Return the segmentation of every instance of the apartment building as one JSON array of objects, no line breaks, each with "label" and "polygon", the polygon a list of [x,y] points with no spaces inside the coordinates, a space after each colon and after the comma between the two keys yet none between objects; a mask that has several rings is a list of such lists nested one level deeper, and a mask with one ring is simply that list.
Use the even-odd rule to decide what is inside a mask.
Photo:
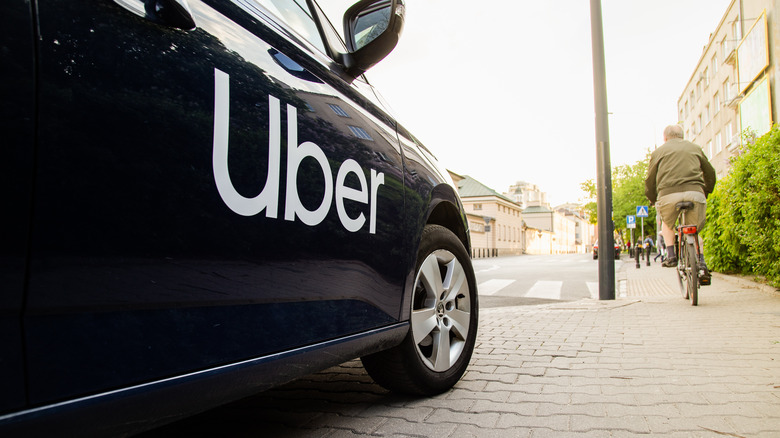
[{"label": "apartment building", "polygon": [[575,252],[580,253],[590,253],[596,238],[595,225],[590,223],[588,216],[580,205],[572,203],[567,203],[555,207],[555,211],[564,216],[574,223],[575,229],[574,239],[575,245]]},{"label": "apartment building", "polygon": [[[584,252],[587,244],[592,244],[592,227],[575,205],[566,205],[552,211],[546,201],[546,194],[533,184],[521,182],[511,186],[508,193],[501,194],[473,178],[449,171],[451,177],[458,190],[466,212],[472,242],[472,256],[476,258],[526,254],[555,254]],[[508,195],[518,196],[516,201]]]},{"label": "apartment building", "polygon": [[539,206],[532,206],[523,210],[523,216],[527,226],[538,230],[553,233],[547,247],[529,247],[529,253],[542,254],[562,254],[579,252],[576,239],[576,222],[566,217],[565,215],[558,211],[550,209],[546,204]]},{"label": "apartment building", "polygon": [[518,181],[514,184],[510,185],[509,190],[503,194],[508,197],[520,205],[524,209],[531,206],[538,206],[547,204],[547,193],[542,191],[537,185],[523,181]]},{"label": "apartment building", "polygon": [[695,69],[677,103],[679,118],[686,138],[701,146],[717,171],[719,178],[727,174],[731,157],[737,155],[742,141],[741,133],[747,131],[759,136],[771,129],[777,109],[775,94],[775,75],[779,46],[775,0],[732,0],[716,29],[712,32]]},{"label": "apartment building", "polygon": [[521,206],[512,200],[468,176],[453,175],[451,171],[451,176],[456,182],[467,215],[471,235],[472,251],[474,257],[479,257],[524,254],[526,246]]}]

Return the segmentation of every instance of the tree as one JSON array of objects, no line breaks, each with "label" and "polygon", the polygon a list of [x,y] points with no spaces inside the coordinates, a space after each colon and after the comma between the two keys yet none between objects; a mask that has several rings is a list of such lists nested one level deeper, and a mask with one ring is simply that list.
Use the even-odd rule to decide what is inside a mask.
[{"label": "tree", "polygon": [[[615,226],[615,230],[623,236],[624,240],[628,240],[629,236],[626,224],[626,216],[635,215],[637,206],[648,206],[649,202],[644,194],[644,183],[650,158],[650,153],[648,149],[645,158],[632,165],[621,165],[612,169],[612,205],[613,209],[612,216]],[[581,188],[587,195],[588,202],[584,207],[591,215],[592,224],[597,222],[596,198],[596,184],[592,179],[581,183]],[[649,217],[644,220],[644,230],[646,235],[652,235],[656,233],[655,219],[656,215],[654,209],[649,209]],[[638,229],[634,236],[638,236]]]},{"label": "tree", "polygon": [[595,182],[591,179],[584,182],[580,184],[580,188],[586,195],[585,201],[587,201],[582,207],[584,211],[588,214],[589,219],[589,223],[594,225],[597,224],[597,204],[596,199],[597,195]]}]

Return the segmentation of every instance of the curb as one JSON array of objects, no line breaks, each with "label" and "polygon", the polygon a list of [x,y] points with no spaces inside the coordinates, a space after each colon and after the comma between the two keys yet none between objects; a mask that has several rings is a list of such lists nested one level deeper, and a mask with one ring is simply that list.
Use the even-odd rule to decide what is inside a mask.
[{"label": "curb", "polygon": [[765,284],[759,283],[755,281],[744,278],[734,276],[720,273],[716,272],[711,272],[712,275],[717,278],[736,285],[742,287],[757,289],[763,292],[771,294],[776,294],[780,293],[780,290],[772,286]]}]

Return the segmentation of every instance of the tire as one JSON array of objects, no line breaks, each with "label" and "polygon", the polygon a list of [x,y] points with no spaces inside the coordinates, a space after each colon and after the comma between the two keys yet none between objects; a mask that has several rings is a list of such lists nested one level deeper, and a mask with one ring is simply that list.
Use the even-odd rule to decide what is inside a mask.
[{"label": "tire", "polygon": [[689,294],[687,284],[687,276],[685,268],[685,262],[687,255],[686,247],[682,247],[678,255],[677,253],[678,262],[676,270],[678,275],[678,281],[680,290],[682,295],[685,300],[689,299]]},{"label": "tire", "polygon": [[697,306],[698,302],[698,289],[699,285],[698,278],[698,265],[697,254],[693,243],[689,242],[686,245],[687,268],[686,266],[687,288],[688,293],[692,306]]},{"label": "tire", "polygon": [[427,396],[441,393],[451,388],[462,377],[469,363],[476,341],[478,318],[478,305],[476,279],[469,255],[460,240],[449,229],[436,225],[427,225],[423,231],[416,266],[414,285],[411,298],[410,329],[405,339],[397,347],[361,358],[366,370],[376,383],[394,392]]}]

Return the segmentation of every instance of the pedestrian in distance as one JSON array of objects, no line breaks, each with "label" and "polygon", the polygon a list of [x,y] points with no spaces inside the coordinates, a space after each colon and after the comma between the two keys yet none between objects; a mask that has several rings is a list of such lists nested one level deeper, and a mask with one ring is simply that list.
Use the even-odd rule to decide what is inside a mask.
[{"label": "pedestrian in distance", "polygon": [[[716,173],[700,146],[684,139],[682,127],[678,125],[669,125],[663,131],[664,144],[651,153],[645,184],[645,194],[651,205],[655,205],[657,213],[662,217],[662,232],[668,255],[662,266],[667,267],[677,267],[677,258],[674,246],[674,232],[671,228],[675,223],[679,214],[676,208],[677,203],[687,201],[693,202],[694,208],[686,214],[686,221],[697,226],[700,231],[705,224],[706,198],[713,191],[716,180]],[[704,272],[705,280],[709,281],[711,277],[702,254],[699,260]]]},{"label": "pedestrian in distance", "polygon": [[665,241],[662,235],[659,235],[657,245],[657,251],[658,251],[655,257],[654,256],[654,261],[657,261],[658,257],[662,257],[661,258],[662,263],[665,259],[666,253]]},{"label": "pedestrian in distance", "polygon": [[650,235],[647,235],[643,242],[644,244],[645,252],[648,259],[649,261],[649,256],[651,252],[654,245],[654,243]]}]

